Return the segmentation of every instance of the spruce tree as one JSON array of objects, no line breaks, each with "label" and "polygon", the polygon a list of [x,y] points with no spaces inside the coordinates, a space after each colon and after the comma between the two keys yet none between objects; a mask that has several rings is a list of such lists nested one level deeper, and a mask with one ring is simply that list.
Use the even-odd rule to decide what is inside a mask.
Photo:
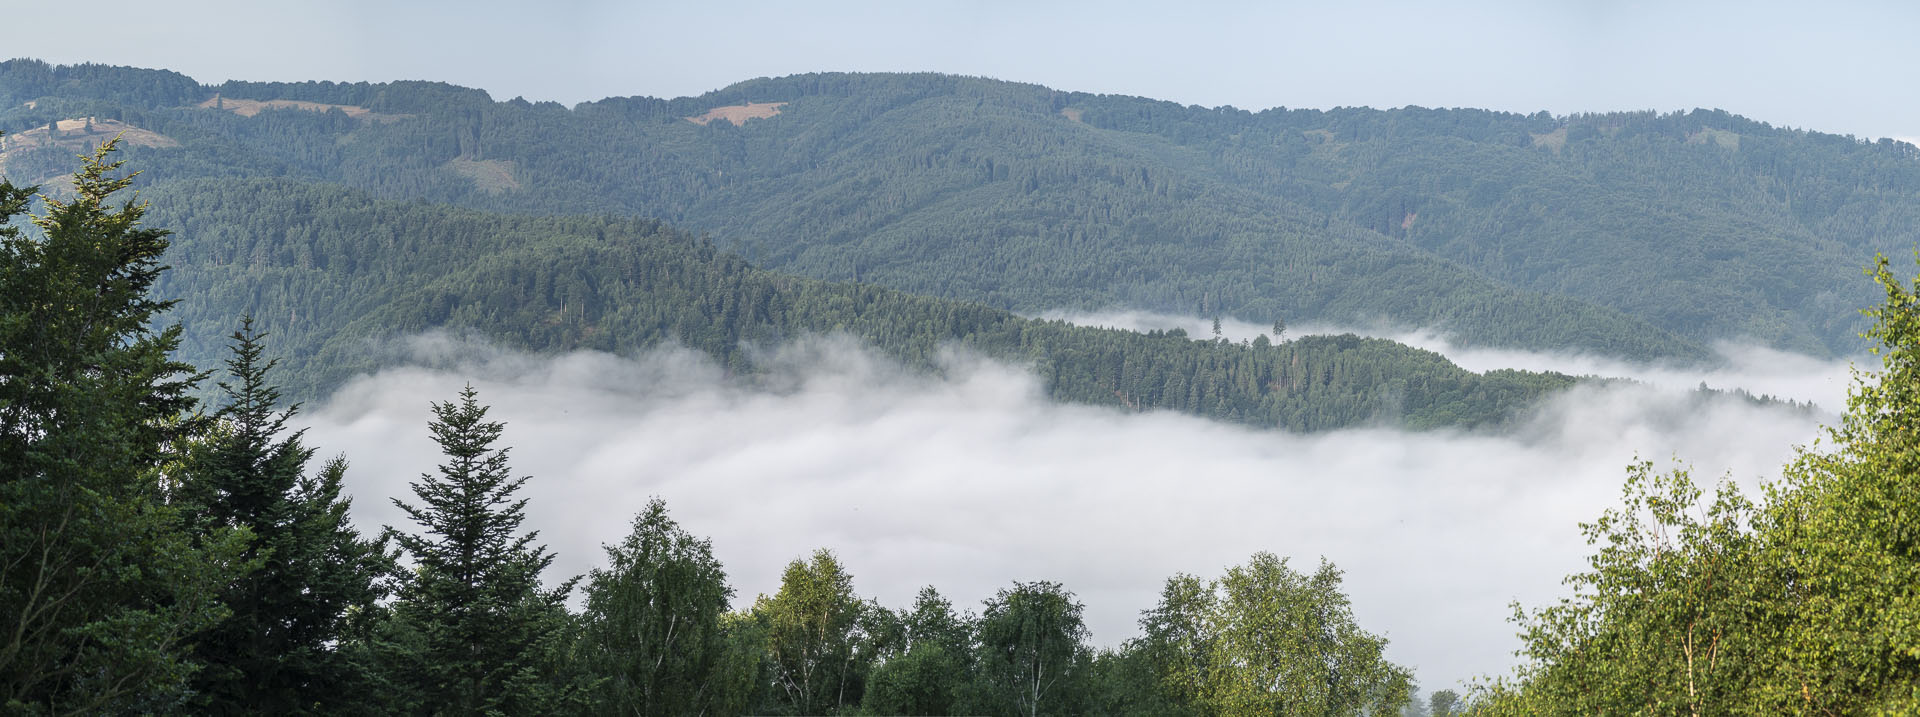
[{"label": "spruce tree", "polygon": [[447,461],[410,485],[420,503],[393,502],[423,529],[420,534],[396,534],[399,545],[412,562],[412,570],[402,573],[398,596],[375,647],[389,688],[390,710],[422,714],[545,714],[578,710],[584,694],[565,659],[574,632],[564,602],[574,583],[573,579],[552,590],[542,589],[539,578],[554,556],[533,542],[538,532],[521,532],[526,499],[514,496],[529,478],[511,476],[507,449],[492,447],[505,430],[502,423],[485,420],[488,408],[477,403],[475,390],[468,385],[457,402],[434,403],[430,428]]},{"label": "spruce tree", "polygon": [[279,391],[266,380],[277,360],[263,360],[262,337],[248,315],[233,338],[227,367],[232,381],[219,383],[227,402],[215,415],[218,422],[188,455],[181,494],[201,528],[247,528],[255,536],[247,554],[264,562],[263,568],[233,583],[222,595],[233,616],[199,637],[196,654],[206,665],[195,681],[202,711],[221,713],[340,711],[361,694],[354,671],[336,647],[346,639],[349,617],[369,610],[385,595],[380,579],[392,566],[383,541],[363,540],[347,519],[351,500],[341,495],[346,461],[335,457],[314,474],[304,469],[316,451],[303,443],[303,431],[287,432],[286,423],[298,409],[297,404],[278,411]]},{"label": "spruce tree", "polygon": [[239,559],[248,536],[244,530],[223,530],[196,537],[186,532],[164,489],[179,442],[197,423],[183,418],[196,404],[188,393],[198,378],[191,367],[168,358],[179,342],[179,327],[154,331],[156,317],[171,305],[147,295],[160,272],[167,231],[141,226],[145,204],[109,202],[132,178],[115,175],[122,163],[106,161],[116,142],[99,147],[74,176],[74,195],[68,200],[45,198],[46,214],[34,217],[40,236],[29,236],[6,224],[24,211],[31,191],[0,181],[0,704],[7,713],[45,714],[160,712],[179,706],[194,668],[187,641],[225,616],[218,590],[251,567]]}]

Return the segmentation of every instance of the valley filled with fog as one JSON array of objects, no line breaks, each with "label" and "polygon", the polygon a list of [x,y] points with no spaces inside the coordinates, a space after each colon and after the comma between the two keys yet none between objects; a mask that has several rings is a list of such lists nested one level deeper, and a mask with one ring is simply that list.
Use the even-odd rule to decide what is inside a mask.
[{"label": "valley filled with fog", "polygon": [[[651,496],[660,496],[690,532],[711,538],[741,607],[776,589],[783,565],[819,547],[833,549],[850,569],[858,594],[898,608],[929,584],[970,609],[1010,581],[1057,580],[1084,601],[1095,644],[1112,646],[1136,635],[1139,612],[1154,605],[1165,579],[1179,572],[1211,576],[1267,550],[1308,571],[1323,557],[1343,570],[1358,624],[1390,639],[1388,658],[1412,667],[1425,690],[1509,672],[1515,647],[1510,602],[1537,608],[1567,593],[1560,579],[1585,567],[1580,525],[1617,503],[1626,466],[1638,457],[1665,469],[1681,462],[1706,484],[1726,475],[1749,490],[1770,477],[1844,405],[1848,364],[1725,344],[1720,368],[1679,368],[1519,351],[1457,348],[1435,331],[1364,331],[1437,351],[1472,370],[1512,367],[1631,378],[1636,382],[1580,386],[1552,398],[1510,431],[1488,434],[1370,428],[1301,435],[1241,428],[1168,412],[1137,414],[1050,402],[1025,368],[949,351],[936,378],[909,371],[841,336],[812,337],[764,352],[767,377],[746,388],[701,353],[667,349],[629,357],[586,351],[544,358],[438,332],[401,342],[407,364],[358,377],[299,416],[321,458],[345,454],[356,521],[367,531],[407,525],[390,502],[441,458],[426,429],[429,402],[450,400],[469,381],[506,428],[514,471],[527,476],[528,523],[559,556],[545,577],[550,584],[594,568]],[[1136,330],[1181,327],[1197,339],[1212,330],[1203,320],[1123,312],[1051,318]],[[1698,383],[1814,403],[1816,410],[1694,394]],[[1271,329],[1226,320],[1221,335],[1235,341]],[[1287,337],[1336,329],[1290,326]]]},{"label": "valley filled with fog", "polygon": [[0,703],[8,714],[1500,716],[1920,714],[1920,278],[1920,133],[1895,86],[1919,60],[1920,3],[1758,12],[1744,5],[1353,4],[617,3],[414,9],[382,3],[23,5],[0,67]]}]

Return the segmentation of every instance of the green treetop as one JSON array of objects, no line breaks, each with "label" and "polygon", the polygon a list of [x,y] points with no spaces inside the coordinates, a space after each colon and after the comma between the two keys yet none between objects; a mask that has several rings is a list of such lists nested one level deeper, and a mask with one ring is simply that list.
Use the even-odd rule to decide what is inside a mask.
[{"label": "green treetop", "polygon": [[398,598],[376,644],[395,711],[436,714],[536,714],[576,707],[582,690],[567,678],[568,667],[563,659],[571,623],[563,605],[573,580],[549,591],[540,585],[540,575],[554,556],[533,542],[538,533],[521,531],[526,500],[514,496],[529,478],[511,476],[507,449],[492,447],[504,432],[504,424],[486,420],[487,408],[477,402],[477,393],[469,385],[455,402],[434,403],[430,428],[447,461],[411,485],[420,504],[393,501],[423,529],[421,533],[395,536],[414,568],[401,576]]},{"label": "green treetop", "polygon": [[1842,424],[1829,432],[1830,447],[1803,449],[1757,504],[1726,482],[1709,502],[1683,469],[1655,474],[1645,461],[1630,467],[1624,504],[1583,528],[1598,547],[1588,571],[1570,577],[1574,596],[1520,617],[1526,662],[1514,679],[1487,686],[1471,709],[1483,715],[1558,714],[1902,715],[1920,713],[1920,430],[1920,304],[1911,285],[1895,278],[1882,258],[1871,272],[1885,292],[1885,303],[1866,312],[1876,323],[1866,335],[1879,343],[1880,371],[1859,371]]},{"label": "green treetop", "polygon": [[1407,670],[1384,660],[1385,640],[1361,630],[1353,620],[1346,596],[1340,590],[1341,574],[1325,561],[1311,576],[1291,570],[1284,560],[1269,553],[1257,553],[1246,565],[1232,567],[1219,579],[1204,582],[1192,576],[1174,576],[1165,587],[1160,605],[1146,612],[1141,622],[1145,634],[1135,647],[1147,654],[1158,671],[1162,698],[1187,710],[1224,715],[1344,715],[1375,714],[1398,709],[1410,700],[1411,680]]},{"label": "green treetop", "polygon": [[349,617],[369,611],[386,593],[379,578],[392,568],[383,542],[362,540],[349,521],[350,499],[342,495],[345,459],[331,459],[315,474],[304,469],[315,453],[301,441],[304,431],[287,432],[285,425],[298,406],[277,410],[280,392],[266,380],[276,361],[263,360],[262,336],[247,316],[235,333],[227,366],[232,381],[219,384],[227,399],[209,433],[196,441],[184,462],[181,496],[197,529],[245,528],[254,535],[247,557],[263,561],[263,568],[229,585],[221,595],[233,615],[197,639],[196,656],[207,665],[194,682],[202,710],[292,713],[309,710],[338,711],[365,694],[356,684],[358,673],[337,648],[347,637]]},{"label": "green treetop", "polygon": [[[180,334],[177,326],[155,332],[153,322],[170,304],[149,298],[168,232],[140,225],[146,206],[129,201],[113,206],[111,196],[129,186],[132,177],[115,175],[122,164],[106,160],[118,144],[110,140],[82,162],[69,200],[44,197],[47,213],[33,218],[40,237],[0,226],[0,703],[11,713],[67,714],[162,711],[178,705],[196,665],[188,656],[188,640],[225,616],[218,591],[252,567],[239,556],[249,537],[244,529],[189,536],[162,488],[174,472],[174,447],[199,424],[182,418],[195,405],[188,392],[197,378],[191,367],[169,359]],[[0,181],[0,225],[25,211],[31,190]]]},{"label": "green treetop", "polygon": [[691,536],[667,514],[665,502],[655,498],[633,522],[632,532],[619,544],[607,546],[608,566],[589,575],[582,652],[592,672],[605,678],[596,693],[596,711],[611,715],[676,715],[717,713],[745,699],[725,680],[728,642],[723,623],[733,592],[708,540]]},{"label": "green treetop", "polygon": [[827,714],[856,706],[862,698],[865,674],[870,658],[863,659],[861,647],[864,638],[862,613],[869,608],[853,592],[852,578],[829,550],[817,550],[808,561],[794,560],[786,567],[779,591],[771,597],[760,596],[752,611],[765,630],[767,657],[772,674],[773,687],[770,707],[784,714]]},{"label": "green treetop", "polygon": [[983,706],[990,713],[1030,715],[1075,713],[1080,710],[1088,696],[1092,652],[1087,642],[1090,636],[1082,617],[1084,606],[1058,583],[1044,582],[1017,583],[1010,589],[1003,589],[987,600],[979,622],[979,660]]}]

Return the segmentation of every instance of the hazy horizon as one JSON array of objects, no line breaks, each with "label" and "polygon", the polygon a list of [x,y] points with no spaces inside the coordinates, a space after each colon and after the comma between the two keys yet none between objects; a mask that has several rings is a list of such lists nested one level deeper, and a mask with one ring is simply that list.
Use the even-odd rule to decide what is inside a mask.
[{"label": "hazy horizon", "polygon": [[[899,4],[842,0],[797,6],[767,3],[668,5],[575,0],[556,9],[498,2],[386,4],[363,0],[288,6],[217,0],[156,4],[112,0],[95,5],[115,22],[90,24],[84,44],[56,31],[10,36],[7,54],[65,64],[92,62],[172,69],[213,84],[227,79],[368,81],[439,80],[486,90],[500,100],[516,96],[569,104],[615,96],[689,97],[752,78],[828,71],[941,72],[1040,84],[1063,90],[1132,95],[1212,107],[1469,107],[1526,113],[1722,109],[1770,124],[1868,138],[1920,138],[1920,98],[1890,90],[1920,81],[1920,46],[1904,35],[1920,21],[1920,7],[1888,2],[1826,4],[1819,13],[1789,3],[1533,3],[1487,0],[1433,7],[1404,1],[1347,5],[1215,2],[1176,6],[1075,2],[1034,5],[989,0]],[[67,27],[75,20],[70,8],[25,3],[10,13],[16,27]],[[296,26],[301,40],[288,43],[283,34]]]}]

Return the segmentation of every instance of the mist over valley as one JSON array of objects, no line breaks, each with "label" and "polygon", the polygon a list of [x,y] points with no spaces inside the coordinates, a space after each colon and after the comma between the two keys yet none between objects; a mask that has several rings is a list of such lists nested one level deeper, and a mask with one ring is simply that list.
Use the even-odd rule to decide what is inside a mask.
[{"label": "mist over valley", "polygon": [[[1365,428],[1306,435],[1244,429],[1164,412],[1137,414],[1051,403],[1030,370],[958,351],[941,356],[941,377],[922,376],[842,335],[780,346],[769,359],[770,389],[742,387],[704,355],[674,348],[628,357],[593,352],[544,358],[438,333],[406,341],[407,364],[353,379],[301,418],[322,455],[381,456],[352,466],[357,519],[371,530],[403,520],[386,502],[435,462],[437,448],[422,427],[425,407],[472,383],[506,423],[516,470],[529,475],[529,523],[557,553],[554,575],[585,573],[650,497],[664,497],[689,529],[708,537],[734,577],[738,608],[777,590],[780,566],[814,547],[829,547],[843,558],[861,594],[902,605],[929,584],[961,604],[976,604],[1010,580],[1057,579],[1085,600],[1094,641],[1109,647],[1138,636],[1137,621],[1169,575],[1211,573],[1265,549],[1308,567],[1323,557],[1343,569],[1361,622],[1392,640],[1388,653],[1437,690],[1506,672],[1514,662],[1509,603],[1541,604],[1561,593],[1560,577],[1581,568],[1588,549],[1576,527],[1618,499],[1624,468],[1636,459],[1684,463],[1708,480],[1728,478],[1750,489],[1777,478],[1794,445],[1810,444],[1833,414],[1690,395],[1691,383],[1581,387],[1555,397],[1503,436]],[[1807,385],[1819,399],[1848,380],[1846,364],[1803,359],[1788,372],[1698,372],[1685,377],[1722,387]],[[1558,369],[1579,365],[1564,357],[1513,354]],[[1134,314],[1140,326],[1170,327],[1164,322]]]},{"label": "mist over valley", "polygon": [[[1877,6],[1785,67],[1752,51],[1830,24],[1824,13],[1632,8],[1371,8],[1365,44],[1346,9],[1269,7],[914,6],[698,7],[471,8],[453,18],[350,1],[324,7],[121,9],[82,58],[18,24],[21,57],[0,61],[0,706],[24,714],[824,714],[1163,715],[1920,714],[1920,430],[1920,148],[1886,129],[1884,80],[1860,104],[1861,78],[1920,60],[1880,31],[1915,13]],[[1291,99],[1199,106],[1192,96]],[[260,49],[291,22],[306,40]]]}]

